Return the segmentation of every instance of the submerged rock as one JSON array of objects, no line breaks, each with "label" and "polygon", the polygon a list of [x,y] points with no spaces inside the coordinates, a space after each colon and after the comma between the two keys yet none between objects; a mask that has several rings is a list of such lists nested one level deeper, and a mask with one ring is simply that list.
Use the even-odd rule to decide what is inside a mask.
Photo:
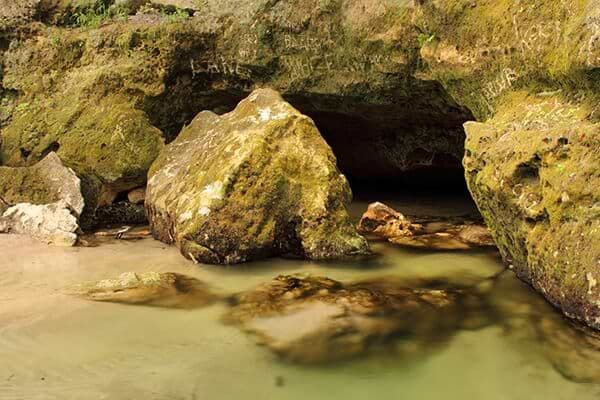
[{"label": "submerged rock", "polygon": [[382,203],[376,202],[369,205],[367,210],[362,216],[358,226],[358,231],[363,234],[372,234],[388,238],[403,236],[410,236],[423,231],[422,225],[412,223],[402,214]]},{"label": "submerged rock", "polygon": [[277,92],[266,88],[254,92],[233,111],[222,116],[206,111],[199,114],[161,154],[150,170],[146,198],[147,212],[154,236],[159,240],[177,245],[185,257],[204,263],[237,263],[270,256],[289,255],[311,259],[330,259],[369,253],[367,243],[355,230],[345,208],[352,198],[347,180],[337,168],[335,157],[312,121],[283,100]]},{"label": "submerged rock", "polygon": [[600,383],[600,370],[598,366],[600,362],[600,338],[599,334],[583,327],[570,325],[556,318],[550,317],[544,317],[540,319],[538,315],[535,321],[536,328],[544,349],[544,353],[556,370],[571,381],[583,383]]},{"label": "submerged rock", "polygon": [[371,234],[388,239],[392,243],[405,246],[438,250],[465,250],[477,247],[495,246],[489,231],[485,226],[464,218],[458,218],[454,217],[445,219],[437,218],[427,223],[427,219],[422,219],[418,224],[412,222],[400,213],[381,203],[371,203],[360,221],[358,227],[359,232],[366,234]]},{"label": "submerged rock", "polygon": [[242,329],[253,334],[257,341],[287,360],[300,363],[316,363],[329,362],[366,354],[373,351],[400,351],[412,347],[390,341],[400,336],[409,341],[413,337],[425,347],[434,346],[461,327],[475,328],[470,312],[483,306],[475,294],[464,290],[442,289],[412,289],[392,279],[344,284],[327,278],[309,277],[279,276],[272,281],[264,284],[251,291],[237,295],[230,299],[232,308],[225,318],[227,322],[239,325]]},{"label": "submerged rock", "polygon": [[72,215],[69,205],[64,201],[60,201],[56,203],[45,205],[37,205],[25,203],[18,204],[7,209],[0,217],[0,232],[7,233],[24,234],[46,243],[61,246],[74,246],[77,241],[77,232],[79,228],[76,217]]},{"label": "submerged rock", "polygon": [[128,272],[122,274],[116,279],[108,279],[79,285],[69,288],[68,292],[86,299],[96,301],[174,308],[182,308],[186,309],[206,306],[216,300],[215,296],[210,292],[205,284],[197,279],[176,273],[164,273],[150,272],[140,273]]}]

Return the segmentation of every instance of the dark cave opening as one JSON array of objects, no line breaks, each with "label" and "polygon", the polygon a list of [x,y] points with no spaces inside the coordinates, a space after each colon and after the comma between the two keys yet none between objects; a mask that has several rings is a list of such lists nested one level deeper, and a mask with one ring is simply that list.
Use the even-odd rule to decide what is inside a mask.
[{"label": "dark cave opening", "polygon": [[[464,122],[475,119],[469,111],[457,106],[453,107],[431,108],[417,101],[411,102],[406,99],[393,103],[375,105],[332,98],[307,98],[288,96],[287,100],[303,113],[311,117],[336,156],[339,168],[349,181],[355,202],[364,207],[366,203],[378,201],[395,204],[399,207],[408,207],[409,213],[416,214],[426,213],[459,214],[479,214],[468,190],[462,164],[465,135],[463,127]],[[421,202],[425,207],[419,208]]]},{"label": "dark cave opening", "polygon": [[[429,199],[442,205],[446,199],[474,206],[465,181],[462,163],[465,135],[462,123],[474,119],[470,111],[456,104],[436,82],[415,88],[415,93],[381,93],[370,100],[341,95],[303,94],[284,94],[284,98],[302,113],[311,117],[336,156],[339,168],[349,180],[356,201],[366,202],[407,197]],[[179,76],[165,96],[149,100],[144,106],[154,124],[163,130],[168,141],[174,140],[182,126],[189,124],[197,112],[208,109],[220,115],[232,110],[250,93],[236,90],[208,91]]]}]

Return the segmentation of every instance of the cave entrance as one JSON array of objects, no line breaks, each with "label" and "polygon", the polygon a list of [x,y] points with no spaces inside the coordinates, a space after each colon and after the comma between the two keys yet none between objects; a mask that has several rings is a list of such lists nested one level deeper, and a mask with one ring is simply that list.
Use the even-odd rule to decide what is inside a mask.
[{"label": "cave entrance", "polygon": [[[408,213],[473,213],[476,209],[466,186],[461,159],[464,153],[464,122],[475,119],[470,111],[457,105],[437,81],[415,81],[409,84],[403,83],[404,90],[394,89],[374,93],[368,98],[345,95],[330,95],[313,93],[297,94],[284,94],[284,98],[300,111],[312,118],[337,158],[339,168],[347,177],[351,185],[356,203],[365,208],[368,202],[381,201]],[[230,111],[242,100],[248,96],[249,92],[227,90],[207,92],[187,81],[181,84],[173,83],[174,87],[159,98],[153,99],[144,105],[154,124],[164,131],[168,142],[175,138],[183,125],[189,123],[198,112],[208,109],[220,114]]]},{"label": "cave entrance", "polygon": [[378,104],[366,103],[358,99],[341,98],[333,96],[285,96],[287,100],[303,113],[311,117],[334,152],[340,169],[349,180],[354,196],[354,202],[350,210],[353,217],[358,219],[370,202],[380,201],[407,215],[434,216],[479,215],[467,187],[462,164],[465,136],[463,126],[464,122],[475,119],[470,112],[452,102],[440,87],[432,86],[429,92],[439,95],[440,100],[432,104],[430,96],[405,98],[397,95],[393,101],[383,101]]}]

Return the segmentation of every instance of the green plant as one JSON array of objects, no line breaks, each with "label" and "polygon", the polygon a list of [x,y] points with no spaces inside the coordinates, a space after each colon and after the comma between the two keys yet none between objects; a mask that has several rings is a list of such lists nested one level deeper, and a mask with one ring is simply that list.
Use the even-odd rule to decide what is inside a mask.
[{"label": "green plant", "polygon": [[190,18],[190,14],[185,10],[178,8],[175,9],[175,10],[171,12],[167,12],[165,8],[161,11],[161,15],[162,13],[164,19],[168,22],[180,22]]},{"label": "green plant", "polygon": [[17,105],[16,110],[18,112],[26,112],[30,107],[30,103],[21,103]]},{"label": "green plant", "polygon": [[79,27],[96,28],[103,22],[112,19],[123,19],[127,18],[127,9],[116,6],[111,6],[109,1],[105,0],[97,3],[95,5],[77,9],[73,14],[71,20],[71,24]]},{"label": "green plant", "polygon": [[431,34],[431,35],[423,33],[420,33],[417,38],[419,43],[420,48],[424,47],[426,44],[430,43],[436,38],[435,34]]}]

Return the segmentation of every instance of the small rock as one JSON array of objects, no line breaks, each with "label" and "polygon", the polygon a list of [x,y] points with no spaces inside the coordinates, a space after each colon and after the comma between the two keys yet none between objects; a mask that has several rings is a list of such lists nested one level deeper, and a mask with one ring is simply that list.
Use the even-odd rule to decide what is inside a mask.
[{"label": "small rock", "polygon": [[130,203],[135,204],[143,204],[145,200],[146,192],[146,188],[144,187],[140,187],[142,188],[138,188],[131,190],[128,194],[128,199]]},{"label": "small rock", "polygon": [[359,233],[364,234],[373,234],[387,238],[403,236],[411,236],[422,230],[422,226],[417,224],[413,224],[400,213],[380,202],[369,204],[367,211],[363,215],[359,223],[358,228]]},{"label": "small rock", "polygon": [[45,205],[36,205],[25,203],[18,204],[6,210],[0,218],[0,232],[8,233],[23,234],[30,236],[45,243],[60,246],[74,246],[77,241],[77,232],[79,228],[77,223],[77,219],[72,214],[69,206],[64,200],[56,203]]},{"label": "small rock", "polygon": [[378,202],[370,204],[367,210],[363,215],[358,227],[359,232],[365,234],[373,234],[387,239],[394,244],[405,246],[438,250],[465,250],[477,247],[496,246],[487,228],[483,225],[465,219],[455,218],[439,219],[429,222],[413,223],[402,214],[383,204]]}]

